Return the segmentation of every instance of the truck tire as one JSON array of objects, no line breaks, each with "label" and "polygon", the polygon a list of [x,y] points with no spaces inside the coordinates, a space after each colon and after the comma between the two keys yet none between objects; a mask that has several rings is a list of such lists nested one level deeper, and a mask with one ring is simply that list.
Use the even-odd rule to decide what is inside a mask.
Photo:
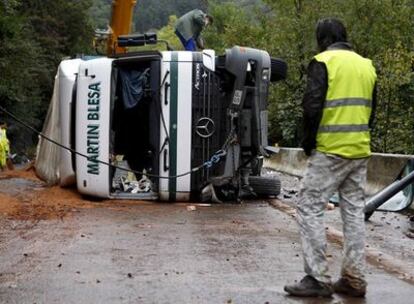
[{"label": "truck tire", "polygon": [[279,178],[275,177],[252,176],[251,176],[249,178],[249,183],[251,187],[252,187],[254,191],[259,197],[263,197],[276,196],[280,194],[281,188],[281,182]]}]

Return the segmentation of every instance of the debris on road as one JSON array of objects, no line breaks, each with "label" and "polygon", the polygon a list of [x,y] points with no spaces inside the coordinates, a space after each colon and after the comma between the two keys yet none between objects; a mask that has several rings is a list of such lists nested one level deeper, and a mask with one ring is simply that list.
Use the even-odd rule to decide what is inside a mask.
[{"label": "debris on road", "polygon": [[[93,201],[83,198],[74,188],[62,188],[59,186],[53,186],[49,187],[43,182],[36,177],[34,170],[29,168],[28,170],[24,169],[19,170],[0,172],[1,185],[0,183],[0,214],[11,220],[18,220],[34,222],[57,219],[64,220],[64,218],[80,212],[80,209],[101,208],[107,208],[113,206],[115,201]],[[128,205],[127,201],[117,205]],[[133,203],[141,203],[138,200]]]},{"label": "debris on road", "polygon": [[414,216],[411,216],[409,220],[409,226],[406,233],[404,234],[408,237],[412,239],[414,239]]},{"label": "debris on road", "polygon": [[211,207],[211,204],[205,203],[198,203],[197,206],[202,207]]},{"label": "debris on road", "polygon": [[192,206],[187,206],[187,211],[195,211],[196,210],[196,206],[190,205]]},{"label": "debris on road", "polygon": [[327,203],[326,208],[328,210],[334,210],[335,209],[335,205],[331,203]]}]

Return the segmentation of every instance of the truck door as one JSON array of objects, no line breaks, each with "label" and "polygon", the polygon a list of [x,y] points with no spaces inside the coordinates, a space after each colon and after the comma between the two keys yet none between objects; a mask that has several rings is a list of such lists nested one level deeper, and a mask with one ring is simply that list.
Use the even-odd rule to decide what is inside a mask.
[{"label": "truck door", "polygon": [[82,62],[79,68],[77,85],[76,126],[76,150],[85,156],[76,155],[76,161],[77,187],[80,192],[87,195],[102,197],[109,197],[110,193],[110,178],[109,173],[110,169],[107,165],[97,162],[100,161],[110,163],[109,145],[110,139],[110,110],[112,59],[108,58],[100,58]]}]

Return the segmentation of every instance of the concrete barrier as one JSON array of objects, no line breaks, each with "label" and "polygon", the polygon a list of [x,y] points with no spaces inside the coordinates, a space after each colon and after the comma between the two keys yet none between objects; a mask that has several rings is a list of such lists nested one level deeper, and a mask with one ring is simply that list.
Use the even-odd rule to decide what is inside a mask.
[{"label": "concrete barrier", "polygon": [[[397,178],[409,159],[413,159],[414,155],[405,155],[391,154],[373,153],[368,164],[368,171],[366,193],[369,197],[393,182]],[[306,167],[307,157],[301,148],[280,148],[280,152],[278,154],[274,154],[271,158],[265,159],[264,166],[282,172],[300,177],[303,177],[304,171]],[[414,209],[414,204],[411,204],[411,209]]]}]

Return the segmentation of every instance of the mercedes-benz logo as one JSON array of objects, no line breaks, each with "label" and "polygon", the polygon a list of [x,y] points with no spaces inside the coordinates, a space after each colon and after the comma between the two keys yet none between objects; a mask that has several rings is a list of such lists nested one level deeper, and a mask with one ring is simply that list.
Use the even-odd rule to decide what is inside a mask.
[{"label": "mercedes-benz logo", "polygon": [[215,130],[215,125],[212,119],[211,119],[207,117],[203,117],[199,119],[196,124],[196,132],[200,137],[204,138],[208,138],[210,137],[214,134]]}]

